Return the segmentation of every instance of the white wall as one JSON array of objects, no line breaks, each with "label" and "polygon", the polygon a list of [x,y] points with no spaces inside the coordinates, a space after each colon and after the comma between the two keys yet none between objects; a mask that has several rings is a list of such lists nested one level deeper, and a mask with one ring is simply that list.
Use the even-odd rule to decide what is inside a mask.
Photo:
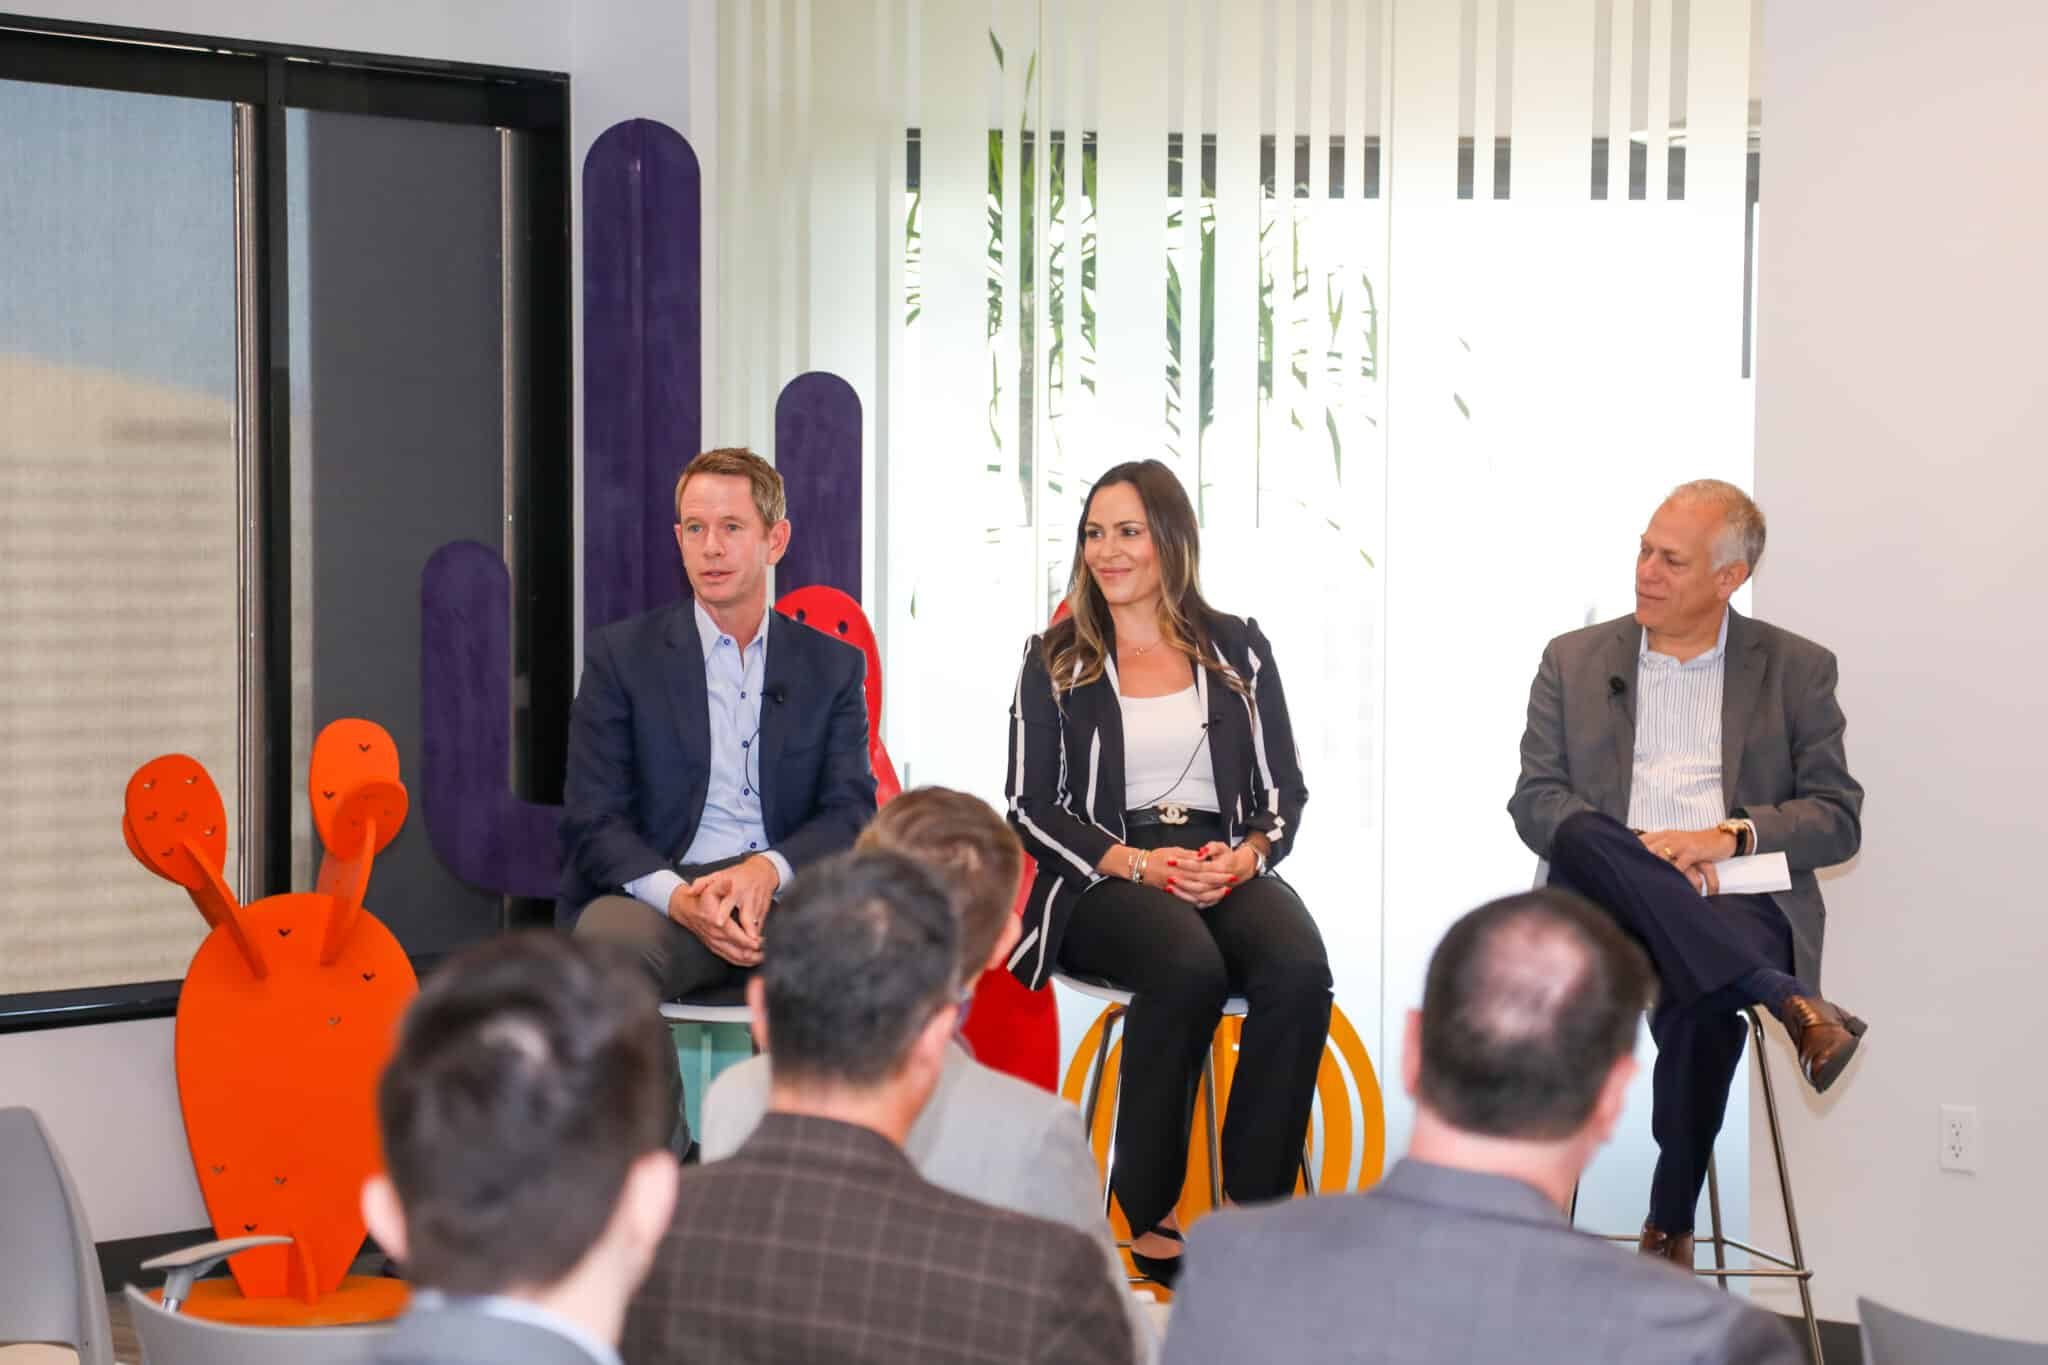
[{"label": "white wall", "polygon": [[38,1113],[58,1145],[80,1192],[95,1239],[100,1242],[208,1227],[185,1138],[175,1090],[172,1020],[164,1019],[0,1035],[0,1107],[27,1106]]},{"label": "white wall", "polygon": [[[2048,1340],[2048,1255],[2037,1227],[2048,1204],[2048,1088],[2037,1052],[2048,923],[2040,908],[2041,775],[2048,762],[2040,702],[2048,661],[2048,617],[2038,596],[2043,511],[2048,508],[2048,389],[2040,374],[2048,200],[2037,173],[2047,109],[2039,82],[2048,11],[2038,0],[1969,0],[1934,11],[1917,0],[1770,0],[1765,17],[1757,483],[1773,534],[1756,589],[1759,612],[1838,651],[1852,767],[1869,791],[1861,860],[1827,886],[1826,992],[1871,1021],[1865,1053],[1824,1101],[1802,1093],[1787,1116],[1798,1204],[1824,1316],[1852,1319],[1856,1296],[1979,1330]],[[1979,1105],[1985,1146],[1981,1174],[1944,1173],[1936,1167],[1937,1107],[1946,1102]],[[1760,1127],[1753,1142],[1752,1205],[1761,1236],[1777,1204]]]}]

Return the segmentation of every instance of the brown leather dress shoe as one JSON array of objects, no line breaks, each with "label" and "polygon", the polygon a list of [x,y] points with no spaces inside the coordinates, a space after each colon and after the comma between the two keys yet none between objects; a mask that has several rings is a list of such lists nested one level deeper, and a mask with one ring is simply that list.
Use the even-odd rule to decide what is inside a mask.
[{"label": "brown leather dress shoe", "polygon": [[1820,997],[1789,996],[1777,1014],[1788,1032],[1798,1054],[1801,1070],[1816,1092],[1825,1092],[1836,1080],[1856,1052],[1867,1027],[1863,1021]]},{"label": "brown leather dress shoe", "polygon": [[1695,1238],[1693,1233],[1670,1234],[1656,1228],[1646,1221],[1639,1236],[1638,1251],[1640,1255],[1669,1261],[1689,1273],[1694,1267],[1694,1254]]}]

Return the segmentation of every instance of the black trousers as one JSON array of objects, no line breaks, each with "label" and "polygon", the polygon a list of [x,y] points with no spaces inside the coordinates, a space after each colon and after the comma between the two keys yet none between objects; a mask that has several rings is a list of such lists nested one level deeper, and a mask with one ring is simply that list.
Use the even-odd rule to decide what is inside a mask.
[{"label": "black trousers", "polygon": [[[647,972],[660,998],[665,1001],[719,989],[742,987],[751,972],[714,954],[696,935],[656,909],[625,894],[597,897],[583,909],[571,933],[579,939],[616,945],[632,953]],[[680,1064],[668,1022],[657,1016],[664,1051],[670,1062],[668,1070],[674,1116],[669,1146],[680,1160],[693,1143],[685,1106],[686,1096]],[[733,858],[697,866],[679,866],[677,871],[687,881],[741,861]]]},{"label": "black trousers", "polygon": [[1645,947],[1659,976],[1659,997],[1649,1022],[1658,1051],[1653,1074],[1653,1134],[1660,1150],[1651,1190],[1649,1221],[1667,1234],[1692,1231],[1699,1197],[1748,1030],[1739,1011],[1755,999],[1734,983],[1760,967],[1789,973],[1793,959],[1790,925],[1771,899],[1760,894],[1701,897],[1690,881],[1619,822],[1598,813],[1580,812],[1561,823],[1552,843],[1550,883],[1576,891],[1603,908]]},{"label": "black trousers", "polygon": [[[1204,1060],[1228,995],[1243,994],[1250,1005],[1220,1143],[1225,1195],[1244,1204],[1291,1195],[1328,1029],[1333,981],[1320,934],[1302,902],[1285,882],[1271,875],[1249,879],[1205,911],[1154,888],[1111,878],[1095,884],[1077,903],[1059,950],[1063,970],[1108,979],[1135,995],[1125,1022],[1113,1186],[1135,1236],[1153,1228],[1172,1210],[1184,1182],[1194,1108]],[[1134,827],[1128,841],[1135,847],[1196,846],[1220,836],[1220,826],[1187,825]]]}]

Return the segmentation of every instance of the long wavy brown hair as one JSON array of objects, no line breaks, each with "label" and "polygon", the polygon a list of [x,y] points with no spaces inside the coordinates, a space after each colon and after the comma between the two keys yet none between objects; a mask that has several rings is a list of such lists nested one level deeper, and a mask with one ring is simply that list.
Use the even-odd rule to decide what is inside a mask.
[{"label": "long wavy brown hair", "polygon": [[1212,645],[1211,622],[1216,615],[1201,594],[1199,579],[1199,529],[1194,510],[1177,476],[1160,460],[1148,459],[1118,464],[1104,473],[1090,488],[1077,521],[1074,550],[1065,602],[1069,614],[1053,625],[1043,637],[1043,657],[1056,697],[1104,676],[1110,648],[1111,620],[1107,602],[1085,563],[1086,526],[1093,499],[1102,488],[1127,483],[1137,490],[1155,549],[1160,575],[1159,627],[1164,641],[1239,693],[1247,689],[1235,672],[1220,664]]}]

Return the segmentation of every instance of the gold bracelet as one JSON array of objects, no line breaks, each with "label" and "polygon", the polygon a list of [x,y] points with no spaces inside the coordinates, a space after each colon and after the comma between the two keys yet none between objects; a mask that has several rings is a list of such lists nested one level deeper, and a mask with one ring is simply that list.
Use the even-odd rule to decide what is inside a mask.
[{"label": "gold bracelet", "polygon": [[1147,850],[1132,848],[1128,857],[1127,879],[1134,884],[1142,884],[1147,860]]}]

